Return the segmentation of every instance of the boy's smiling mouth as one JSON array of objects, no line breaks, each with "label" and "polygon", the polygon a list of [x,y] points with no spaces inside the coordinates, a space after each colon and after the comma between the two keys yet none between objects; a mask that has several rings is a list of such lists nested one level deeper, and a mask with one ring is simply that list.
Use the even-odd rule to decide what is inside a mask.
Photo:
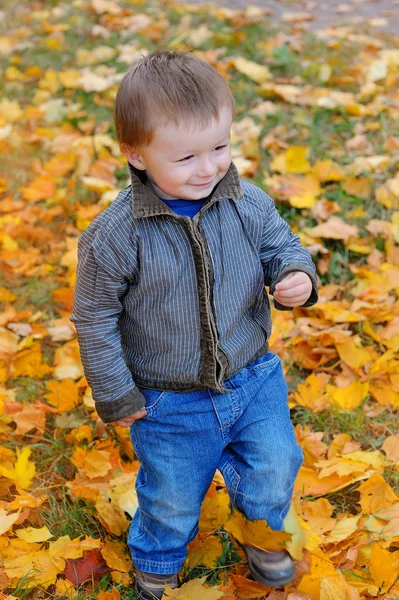
[{"label": "boy's smiling mouth", "polygon": [[210,181],[206,183],[200,184],[191,184],[194,185],[196,187],[205,187],[211,185],[213,182],[213,180]]}]

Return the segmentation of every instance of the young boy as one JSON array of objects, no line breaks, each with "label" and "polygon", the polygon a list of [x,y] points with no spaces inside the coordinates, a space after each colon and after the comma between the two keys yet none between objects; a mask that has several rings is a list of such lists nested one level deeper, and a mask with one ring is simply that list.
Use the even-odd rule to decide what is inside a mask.
[{"label": "young boy", "polygon": [[[73,319],[76,326],[86,377],[93,391],[97,412],[104,422],[131,427],[132,444],[141,463],[136,485],[139,506],[131,525],[128,541],[137,571],[136,589],[139,599],[161,598],[165,583],[177,588],[177,575],[185,560],[187,543],[196,536],[200,506],[217,468],[223,473],[233,506],[252,519],[266,519],[271,528],[281,531],[290,503],[294,481],[303,458],[290,422],[286,387],[279,357],[267,351],[271,327],[269,300],[264,285],[268,285],[279,310],[312,305],[317,299],[315,269],[310,256],[276,210],[270,197],[251,183],[240,180],[230,154],[230,134],[235,102],[225,80],[210,65],[190,54],[159,51],[142,59],[125,74],[117,93],[115,109],[116,133],[131,175],[131,185],[119,194],[112,205],[96,218],[80,238],[78,271]],[[266,585],[280,587],[294,579],[293,563],[287,552],[268,552],[245,546],[251,575]]]}]

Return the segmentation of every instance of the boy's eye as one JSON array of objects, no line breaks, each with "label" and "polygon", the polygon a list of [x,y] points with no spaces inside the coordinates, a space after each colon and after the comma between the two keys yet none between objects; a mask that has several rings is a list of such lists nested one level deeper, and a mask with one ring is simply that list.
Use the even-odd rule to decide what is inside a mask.
[{"label": "boy's eye", "polygon": [[[184,162],[189,160],[194,157],[192,156],[194,155],[190,155],[188,156],[178,160],[177,162]],[[222,146],[218,146],[214,149],[217,151],[223,149],[227,147],[227,145],[220,145]]]}]

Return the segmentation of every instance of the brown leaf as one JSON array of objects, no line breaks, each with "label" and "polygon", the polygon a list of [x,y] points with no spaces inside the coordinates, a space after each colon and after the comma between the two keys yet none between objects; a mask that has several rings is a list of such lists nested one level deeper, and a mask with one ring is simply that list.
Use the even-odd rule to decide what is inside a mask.
[{"label": "brown leaf", "polygon": [[106,563],[99,549],[96,549],[85,551],[82,558],[74,559],[66,559],[65,577],[75,585],[79,585],[88,580],[95,579],[99,579],[102,575],[107,573],[112,570]]}]

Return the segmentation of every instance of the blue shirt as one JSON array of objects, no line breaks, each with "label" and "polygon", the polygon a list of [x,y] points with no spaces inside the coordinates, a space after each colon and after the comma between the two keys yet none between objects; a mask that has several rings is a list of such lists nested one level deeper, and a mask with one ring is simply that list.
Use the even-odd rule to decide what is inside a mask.
[{"label": "blue shirt", "polygon": [[[225,392],[224,382],[266,351],[271,329],[270,305],[264,286],[269,286],[272,295],[276,284],[292,271],[304,271],[313,282],[313,293],[304,306],[311,306],[317,299],[317,278],[310,254],[276,210],[273,200],[260,188],[240,179],[234,163],[192,220],[178,215],[146,187],[146,174],[127,164],[131,174],[131,185],[121,192],[112,204],[96,217],[79,239],[75,301],[72,319],[76,326],[84,371],[92,390],[98,414],[106,422],[113,422],[131,415],[146,403],[139,387],[179,391],[206,389]],[[276,308],[288,310],[275,302]]]},{"label": "blue shirt", "polygon": [[193,218],[201,209],[205,202],[205,199],[196,200],[174,199],[165,199],[161,198],[162,202],[163,202],[177,214],[181,216],[187,216]]}]

